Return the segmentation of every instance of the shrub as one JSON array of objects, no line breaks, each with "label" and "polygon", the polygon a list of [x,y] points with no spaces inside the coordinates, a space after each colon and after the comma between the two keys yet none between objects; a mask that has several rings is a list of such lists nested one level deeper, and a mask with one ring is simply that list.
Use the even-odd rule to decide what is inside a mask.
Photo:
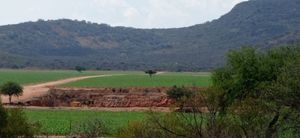
[{"label": "shrub", "polygon": [[1,104],[0,105],[0,137],[3,132],[3,129],[6,127],[7,123],[7,114],[5,110]]},{"label": "shrub", "polygon": [[5,126],[2,130],[0,136],[2,138],[16,138],[22,136],[26,138],[33,138],[35,133],[36,134],[39,130],[40,126],[38,123],[29,123],[22,109],[16,108],[12,109],[8,109],[6,110],[7,114],[7,123]]},{"label": "shrub", "polygon": [[182,99],[183,98],[188,98],[192,96],[193,92],[187,88],[183,87],[180,87],[174,86],[169,90],[167,92],[168,97],[172,99],[177,100],[177,101]]}]

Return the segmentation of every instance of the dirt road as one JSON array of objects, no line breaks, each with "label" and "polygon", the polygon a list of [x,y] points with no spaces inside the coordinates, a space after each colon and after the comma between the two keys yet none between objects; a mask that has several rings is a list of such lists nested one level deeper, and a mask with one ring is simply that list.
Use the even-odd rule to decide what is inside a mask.
[{"label": "dirt road", "polygon": [[[12,102],[25,101],[35,97],[39,97],[47,94],[50,88],[53,87],[64,84],[68,83],[85,79],[101,77],[106,77],[111,76],[113,75],[95,75],[93,76],[89,76],[77,77],[60,80],[49,82],[33,85],[23,86],[23,95],[18,97],[14,97],[12,98]],[[8,103],[8,97],[6,96],[1,96],[2,103]]]}]

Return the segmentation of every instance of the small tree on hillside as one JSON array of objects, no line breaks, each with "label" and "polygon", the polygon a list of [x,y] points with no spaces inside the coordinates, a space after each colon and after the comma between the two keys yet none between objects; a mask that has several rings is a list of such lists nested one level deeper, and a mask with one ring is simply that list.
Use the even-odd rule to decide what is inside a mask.
[{"label": "small tree on hillside", "polygon": [[148,70],[144,72],[147,74],[149,74],[150,77],[153,77],[151,76],[157,73],[157,72],[153,70]]},{"label": "small tree on hillside", "polygon": [[9,103],[11,103],[11,100],[12,96],[21,96],[23,92],[23,90],[22,85],[21,87],[18,83],[12,82],[8,82],[4,84],[3,84],[0,90],[3,95],[8,95],[9,97]]}]

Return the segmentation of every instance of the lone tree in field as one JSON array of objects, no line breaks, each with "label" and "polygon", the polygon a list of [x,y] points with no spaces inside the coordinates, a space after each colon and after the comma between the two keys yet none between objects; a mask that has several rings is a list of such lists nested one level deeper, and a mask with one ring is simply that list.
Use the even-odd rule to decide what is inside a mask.
[{"label": "lone tree in field", "polygon": [[147,74],[149,74],[150,77],[153,77],[151,76],[157,73],[157,72],[153,70],[148,70],[144,72]]},{"label": "lone tree in field", "polygon": [[9,102],[11,105],[11,100],[12,96],[21,96],[23,92],[23,90],[22,85],[21,87],[18,83],[12,82],[8,82],[4,84],[3,84],[0,90],[1,94],[6,95],[10,96],[9,97]]},{"label": "lone tree in field", "polygon": [[76,66],[75,69],[77,71],[81,73],[81,72],[86,70],[84,67],[80,66]]}]

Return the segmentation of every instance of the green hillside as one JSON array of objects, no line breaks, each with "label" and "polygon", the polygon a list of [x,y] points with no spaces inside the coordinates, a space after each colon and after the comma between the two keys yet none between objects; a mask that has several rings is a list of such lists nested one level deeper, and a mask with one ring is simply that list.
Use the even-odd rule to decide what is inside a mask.
[{"label": "green hillside", "polygon": [[127,27],[114,27],[104,24],[97,24],[84,21],[76,21],[65,19],[21,23],[16,25],[8,25],[0,27],[0,67],[15,68],[35,67],[40,68],[63,69],[69,69],[79,65],[92,69],[109,70],[139,70],[154,69],[179,71],[183,70],[188,71],[210,70],[210,69],[224,65],[225,59],[225,53],[232,49],[236,49],[246,45],[254,45],[262,50],[282,44],[300,43],[300,4],[298,0],[250,0],[236,5],[229,13],[214,21],[189,27],[164,29],[139,29]]}]

